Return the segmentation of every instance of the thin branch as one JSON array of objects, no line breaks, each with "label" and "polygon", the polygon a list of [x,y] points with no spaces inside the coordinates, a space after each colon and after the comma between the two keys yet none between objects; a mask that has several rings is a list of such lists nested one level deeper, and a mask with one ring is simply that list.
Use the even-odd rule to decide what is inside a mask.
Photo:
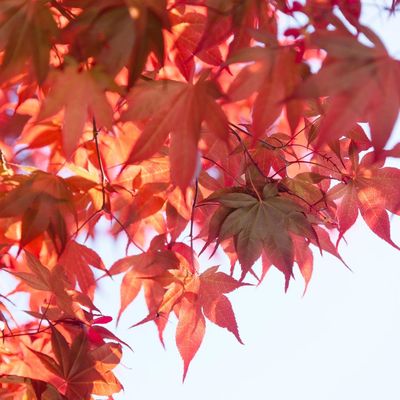
[{"label": "thin branch", "polygon": [[25,336],[29,336],[47,332],[53,325],[53,327],[60,323],[61,322],[56,322],[52,324],[39,330],[35,329],[31,329],[21,332],[19,332],[15,333],[11,332],[8,334],[3,334],[2,336],[3,340],[5,338],[9,338]]},{"label": "thin branch", "polygon": [[101,186],[102,194],[102,205],[100,210],[105,210],[106,202],[106,185],[107,181],[105,172],[103,164],[98,140],[98,136],[99,132],[97,128],[95,119],[93,116],[93,137],[95,144],[96,153],[98,161],[100,173]]},{"label": "thin branch", "polygon": [[43,321],[44,320],[49,309],[50,305],[53,295],[51,295],[49,301],[48,300],[46,308],[45,310],[41,317],[37,330],[37,332],[39,332],[41,328]]},{"label": "thin branch", "polygon": [[266,175],[265,174],[259,166],[257,162],[255,161],[247,147],[240,136],[235,130],[231,128],[230,130],[235,136],[236,137],[243,148],[245,153],[248,157],[253,165],[255,166],[258,171],[265,179],[270,180],[271,178]]},{"label": "thin branch", "polygon": [[196,177],[195,184],[195,189],[193,201],[191,210],[190,229],[190,234],[189,232],[190,239],[191,255],[191,259],[192,267],[194,267],[194,255],[193,240],[194,220],[194,215],[197,201],[199,184],[198,186],[198,180]]},{"label": "thin branch", "polygon": [[[247,135],[248,136],[253,137],[253,135],[240,126],[233,123],[229,123],[229,125],[239,131]],[[275,150],[280,148],[282,146],[277,147],[270,144],[263,140],[258,138],[257,140],[271,150]]]},{"label": "thin branch", "polygon": [[111,214],[111,216],[117,223],[119,225],[126,235],[128,239],[128,245],[127,243],[126,253],[127,251],[130,243],[131,243],[136,247],[143,253],[145,253],[145,250],[135,241],[133,239],[130,235],[126,228],[118,218],[113,214]]},{"label": "thin branch", "polygon": [[243,186],[243,183],[229,171],[224,167],[216,161],[208,157],[203,155],[202,158],[211,162],[216,166],[219,168],[232,178],[241,186]]},{"label": "thin branch", "polygon": [[51,5],[56,9],[57,9],[60,14],[70,21],[76,18],[75,17],[75,16],[71,11],[64,7],[55,0],[51,0]]}]

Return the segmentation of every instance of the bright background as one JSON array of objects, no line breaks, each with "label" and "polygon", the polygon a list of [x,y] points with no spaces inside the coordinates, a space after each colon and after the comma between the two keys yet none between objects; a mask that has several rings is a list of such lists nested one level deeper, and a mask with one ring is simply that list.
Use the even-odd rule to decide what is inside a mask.
[{"label": "bright background", "polygon": [[[136,300],[123,315],[117,334],[133,346],[133,354],[126,348],[122,366],[118,370],[118,375],[126,390],[114,399],[155,400],[161,398],[180,400],[228,399],[317,400],[400,400],[400,253],[369,231],[363,221],[359,220],[346,236],[349,246],[342,242],[340,250],[343,257],[351,268],[351,272],[332,256],[315,254],[314,273],[307,292],[303,298],[303,280],[297,275],[296,281],[292,281],[288,293],[284,295],[282,274],[271,270],[260,287],[243,288],[230,295],[245,346],[240,345],[231,333],[209,323],[204,341],[190,367],[186,382],[182,385],[182,362],[176,348],[174,336],[176,320],[172,318],[168,325],[165,338],[167,349],[163,349],[159,342],[154,324],[148,324],[129,330],[127,328],[147,315],[143,300]],[[368,0],[363,18],[364,23],[380,33],[392,55],[400,57],[400,18],[387,18],[387,12],[378,11],[385,2]],[[101,284],[96,304],[105,314],[116,315],[118,310],[119,287],[117,278],[110,289],[110,280]],[[112,245],[104,233],[95,246],[109,267],[113,261],[124,256],[123,244]],[[400,243],[400,225],[394,218],[392,228],[393,241]],[[395,136],[399,142],[399,128]]]}]

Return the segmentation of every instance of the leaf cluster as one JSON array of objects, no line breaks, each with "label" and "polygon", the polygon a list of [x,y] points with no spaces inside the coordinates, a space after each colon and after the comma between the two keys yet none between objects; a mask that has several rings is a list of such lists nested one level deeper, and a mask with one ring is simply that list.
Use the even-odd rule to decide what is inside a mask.
[{"label": "leaf cluster", "polygon": [[[313,270],[313,251],[328,252],[344,263],[338,250],[344,236],[361,214],[368,227],[378,236],[399,250],[399,243],[390,233],[391,216],[400,214],[400,169],[387,165],[387,159],[400,157],[399,142],[388,148],[400,107],[400,61],[391,56],[372,27],[361,24],[361,15],[368,3],[360,0],[308,0],[303,2],[280,0],[80,0],[2,0],[0,10],[0,274],[10,286],[0,297],[0,398],[75,400],[114,395],[123,388],[112,371],[120,362],[125,343],[103,324],[129,317],[128,308],[142,292],[149,312],[140,321],[131,321],[132,327],[154,322],[163,345],[168,319],[177,319],[175,341],[184,364],[184,377],[201,344],[209,321],[229,331],[242,343],[229,295],[242,287],[261,283],[270,268],[277,268],[283,275],[285,291],[296,274],[301,273],[307,289]],[[121,273],[120,308],[116,316],[103,315],[95,304],[99,281],[106,283]],[[94,245],[106,221],[109,241],[126,241],[126,250],[111,266],[103,262]],[[28,308],[20,318],[20,293],[24,293]],[[393,1],[387,16],[395,14],[399,1]],[[282,27],[282,15],[289,23]]]}]

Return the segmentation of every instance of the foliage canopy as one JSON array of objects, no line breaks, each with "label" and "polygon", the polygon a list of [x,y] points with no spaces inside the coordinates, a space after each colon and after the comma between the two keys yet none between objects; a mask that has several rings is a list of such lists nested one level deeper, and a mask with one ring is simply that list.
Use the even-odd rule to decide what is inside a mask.
[{"label": "foliage canopy", "polygon": [[[389,215],[400,214],[400,169],[384,166],[388,157],[400,157],[400,142],[387,149],[400,107],[400,62],[390,56],[380,38],[360,20],[363,5],[360,0],[308,0],[304,2],[281,0],[4,0],[0,2],[0,151],[0,248],[2,277],[16,287],[0,292],[0,399],[83,400],[97,396],[112,396],[123,388],[112,370],[121,361],[122,349],[130,347],[104,326],[114,318],[129,318],[125,310],[143,290],[149,313],[131,324],[155,323],[161,343],[168,318],[177,318],[176,343],[184,364],[184,376],[204,337],[207,320],[227,330],[242,342],[228,293],[261,281],[272,266],[283,273],[286,291],[297,268],[308,285],[313,269],[313,249],[331,254],[344,264],[337,247],[360,214],[374,233],[399,250],[391,237]],[[108,221],[110,240],[126,240],[126,256],[107,267],[88,240],[97,238],[99,223]],[[96,284],[121,274],[119,315],[106,317],[95,305]],[[20,309],[18,292],[28,296],[29,308],[21,320],[14,311]],[[229,257],[230,269],[219,266],[221,253]],[[393,14],[400,2],[394,0],[385,12]],[[210,257],[213,266],[205,268],[203,258]]]}]

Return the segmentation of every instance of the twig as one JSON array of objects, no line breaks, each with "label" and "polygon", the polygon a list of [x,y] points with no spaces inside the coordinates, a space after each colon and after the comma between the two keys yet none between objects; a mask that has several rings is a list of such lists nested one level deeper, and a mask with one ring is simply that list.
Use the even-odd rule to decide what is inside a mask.
[{"label": "twig", "polygon": [[60,14],[70,21],[74,19],[75,19],[75,15],[70,11],[66,8],[65,8],[55,0],[53,0],[50,2],[53,7],[58,10]]},{"label": "twig", "polygon": [[193,238],[194,220],[194,216],[196,205],[198,194],[198,180],[196,177],[195,184],[195,188],[194,197],[191,210],[190,229],[190,234],[189,232],[190,239],[191,255],[191,259],[192,267],[194,267],[194,257]]},{"label": "twig", "polygon": [[43,314],[42,315],[40,320],[39,323],[37,330],[37,332],[39,332],[41,328],[41,326],[43,322],[43,320],[44,320],[49,309],[50,305],[53,295],[51,295],[49,300],[47,304],[47,306]]},{"label": "twig", "polygon": [[101,186],[102,194],[102,205],[100,210],[105,210],[106,202],[106,188],[105,186],[107,181],[105,172],[101,156],[98,139],[98,134],[99,132],[97,128],[95,119],[93,116],[93,138],[95,143],[96,153],[98,161],[100,173]]},{"label": "twig", "polygon": [[235,136],[236,137],[243,148],[245,153],[249,158],[251,162],[256,168],[258,171],[265,179],[270,180],[270,179],[259,166],[257,162],[255,161],[247,147],[240,136],[235,130],[231,128],[230,130]]},{"label": "twig", "polygon": [[232,178],[241,186],[244,184],[239,180],[229,171],[223,166],[216,161],[208,157],[203,155],[202,158],[211,162],[216,166],[219,168]]},{"label": "twig", "polygon": [[119,225],[126,235],[128,239],[128,245],[127,243],[126,253],[127,251],[130,243],[131,243],[136,247],[143,253],[145,253],[145,251],[138,243],[133,240],[126,228],[117,217],[113,214],[111,214],[111,216],[117,223]]}]

